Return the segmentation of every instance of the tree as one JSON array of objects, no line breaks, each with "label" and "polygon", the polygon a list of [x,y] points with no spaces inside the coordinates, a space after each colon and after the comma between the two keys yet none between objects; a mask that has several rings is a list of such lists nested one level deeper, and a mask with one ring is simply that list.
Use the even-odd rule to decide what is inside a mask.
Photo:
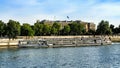
[{"label": "tree", "polygon": [[65,25],[67,26],[64,26],[63,31],[64,36],[65,35],[69,35],[70,30],[70,26],[69,25]]},{"label": "tree", "polygon": [[3,23],[1,19],[0,22],[0,36],[2,37],[4,35],[5,31],[6,24],[4,22]]},{"label": "tree", "polygon": [[114,25],[113,26],[111,23],[110,28],[112,32],[113,35],[115,31],[113,30],[115,30]]},{"label": "tree", "polygon": [[120,24],[118,27],[114,28],[114,34],[118,35],[119,33],[120,35]]},{"label": "tree", "polygon": [[118,34],[119,32],[119,28],[117,26],[114,30],[114,34]]},{"label": "tree", "polygon": [[70,24],[69,23],[70,29],[71,29],[70,34],[74,35],[78,35],[83,34],[85,33],[85,29],[83,24],[75,22],[74,22]]},{"label": "tree", "polygon": [[60,31],[61,25],[59,23],[55,22],[52,26],[51,29],[51,33],[55,35],[58,35]]},{"label": "tree", "polygon": [[43,30],[44,24],[42,24],[38,22],[34,24],[34,29],[36,37],[37,36],[43,35]]},{"label": "tree", "polygon": [[21,35],[24,36],[34,36],[34,31],[31,27],[30,24],[24,23],[21,27]]},{"label": "tree", "polygon": [[57,35],[58,34],[58,30],[54,27],[52,27],[51,30],[51,34],[53,35]]},{"label": "tree", "polygon": [[45,25],[44,23],[43,31],[43,35],[50,35],[51,27],[49,25]]},{"label": "tree", "polygon": [[87,33],[87,34],[91,35],[95,35],[95,30],[89,29]]},{"label": "tree", "polygon": [[97,27],[96,33],[102,35],[106,35],[107,34],[108,35],[112,33],[112,32],[109,26],[109,22],[107,21],[102,20]]},{"label": "tree", "polygon": [[78,29],[77,31],[78,35],[86,33],[85,32],[85,28],[83,24],[79,23],[78,22],[78,27],[77,25]]},{"label": "tree", "polygon": [[69,24],[71,31],[70,29],[70,34],[73,35],[77,35],[78,26],[77,28],[78,24],[76,22],[72,22],[74,23]]},{"label": "tree", "polygon": [[118,33],[120,34],[120,26],[119,24],[118,30],[119,32]]},{"label": "tree", "polygon": [[15,39],[13,38],[17,38],[15,37],[20,35],[20,29],[21,27],[19,22],[18,21],[10,20],[9,21],[7,24],[7,28],[6,26],[7,32],[7,37],[8,35],[9,39],[12,38]]},{"label": "tree", "polygon": [[120,24],[119,27],[117,28],[119,28],[118,32],[120,35]]}]

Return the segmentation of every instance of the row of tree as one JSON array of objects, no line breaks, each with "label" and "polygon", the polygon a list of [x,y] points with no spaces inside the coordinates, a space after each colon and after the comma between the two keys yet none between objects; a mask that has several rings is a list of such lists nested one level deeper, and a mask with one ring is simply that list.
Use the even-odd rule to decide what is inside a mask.
[{"label": "row of tree", "polygon": [[23,25],[19,25],[21,24],[17,21],[11,20],[10,19],[8,23],[4,23],[4,22],[0,20],[0,33],[1,37],[5,37],[6,36],[10,38],[16,38],[16,36],[39,36],[54,35],[80,35],[87,34],[96,35],[94,34],[103,35],[118,34],[120,33],[120,26],[115,28],[114,25],[109,25],[109,22],[107,21],[102,20],[102,21],[98,24],[97,29],[96,31],[92,30],[88,30],[88,32],[86,32],[85,26],[83,24],[75,22],[70,23],[67,25],[66,25],[62,28],[60,23],[55,22],[55,24],[54,22],[52,26],[51,26],[47,24],[42,23],[38,21],[33,25],[27,24],[29,23],[24,23]]},{"label": "row of tree", "polygon": [[4,22],[0,20],[0,33],[1,37],[5,37],[6,36],[10,38],[16,38],[16,36],[39,36],[54,35],[77,35],[84,34],[85,30],[84,25],[83,25],[79,23],[74,22],[65,26],[62,28],[61,29],[61,24],[56,22],[51,26],[47,24],[42,23],[38,21],[33,25],[27,24],[29,23],[24,23],[23,25],[19,25],[21,24],[17,21],[11,20],[10,19],[8,23],[4,23]]},{"label": "row of tree", "polygon": [[102,20],[98,25],[97,27],[96,34],[103,35],[120,35],[120,25],[117,27],[115,27],[112,23],[110,26],[108,21],[106,21]]}]

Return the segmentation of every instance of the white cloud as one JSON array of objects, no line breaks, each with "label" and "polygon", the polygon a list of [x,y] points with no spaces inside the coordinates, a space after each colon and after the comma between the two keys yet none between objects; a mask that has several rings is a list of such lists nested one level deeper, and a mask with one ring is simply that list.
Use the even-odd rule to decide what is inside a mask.
[{"label": "white cloud", "polygon": [[119,4],[113,3],[103,3],[105,4],[101,4],[93,6],[91,10],[92,10],[93,14],[93,15],[100,16],[116,16],[120,15],[120,8],[119,10],[120,4],[119,6],[120,2]]}]

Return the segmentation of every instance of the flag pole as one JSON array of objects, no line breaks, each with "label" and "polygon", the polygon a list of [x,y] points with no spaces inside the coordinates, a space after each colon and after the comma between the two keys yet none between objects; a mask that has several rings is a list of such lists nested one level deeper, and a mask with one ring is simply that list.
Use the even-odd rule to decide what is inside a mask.
[{"label": "flag pole", "polygon": [[[68,21],[69,20],[69,16],[67,16]],[[66,20],[66,22],[67,22],[67,21]]]}]

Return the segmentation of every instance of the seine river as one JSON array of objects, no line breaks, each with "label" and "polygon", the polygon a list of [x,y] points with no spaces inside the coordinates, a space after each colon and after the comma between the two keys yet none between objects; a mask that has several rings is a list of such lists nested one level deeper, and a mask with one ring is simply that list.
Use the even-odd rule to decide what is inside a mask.
[{"label": "seine river", "polygon": [[104,46],[97,46],[81,47],[75,47],[59,48],[42,48],[34,49],[30,48],[22,49],[7,49],[1,50],[0,48],[0,68],[120,68],[120,44],[118,43],[119,44],[115,44]]}]

